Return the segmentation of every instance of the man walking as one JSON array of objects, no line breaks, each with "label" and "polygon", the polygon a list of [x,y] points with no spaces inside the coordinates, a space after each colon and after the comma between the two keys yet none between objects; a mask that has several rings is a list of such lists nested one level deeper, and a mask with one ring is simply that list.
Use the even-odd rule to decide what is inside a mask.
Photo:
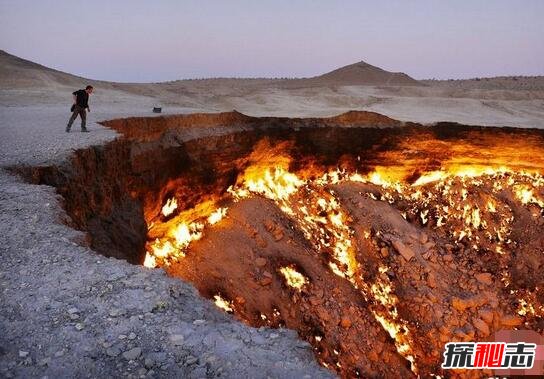
[{"label": "man walking", "polygon": [[81,132],[88,132],[88,129],[86,127],[86,110],[90,111],[89,104],[88,106],[89,95],[91,95],[93,91],[93,86],[89,85],[84,89],[86,90],[81,89],[77,91],[73,92],[74,103],[72,106],[71,111],[73,112],[70,118],[66,127],[66,132],[70,132],[71,127],[78,115],[81,117]]}]

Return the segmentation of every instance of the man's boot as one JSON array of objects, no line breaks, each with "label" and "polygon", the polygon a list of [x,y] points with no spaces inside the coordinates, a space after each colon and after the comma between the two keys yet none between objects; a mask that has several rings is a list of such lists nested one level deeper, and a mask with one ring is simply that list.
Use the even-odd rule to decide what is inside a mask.
[{"label": "man's boot", "polygon": [[68,125],[65,129],[65,130],[68,134],[70,132],[70,128]]},{"label": "man's boot", "polygon": [[90,131],[86,128],[82,128],[81,131],[82,132],[88,132]]}]

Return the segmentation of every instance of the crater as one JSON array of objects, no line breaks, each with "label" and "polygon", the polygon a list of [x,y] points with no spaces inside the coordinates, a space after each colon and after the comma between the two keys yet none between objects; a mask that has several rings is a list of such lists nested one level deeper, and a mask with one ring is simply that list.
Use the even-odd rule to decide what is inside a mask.
[{"label": "crater", "polygon": [[56,186],[73,227],[87,232],[87,242],[97,253],[150,267],[163,267],[169,275],[191,282],[203,296],[249,325],[292,329],[311,344],[320,363],[344,377],[444,375],[440,366],[443,347],[446,342],[483,340],[499,330],[517,328],[543,332],[544,233],[544,130],[484,127],[445,123],[426,125],[400,122],[373,112],[351,112],[330,118],[255,118],[234,112],[110,120],[102,124],[119,132],[121,137],[104,145],[78,150],[61,166],[14,168],[32,183]]}]

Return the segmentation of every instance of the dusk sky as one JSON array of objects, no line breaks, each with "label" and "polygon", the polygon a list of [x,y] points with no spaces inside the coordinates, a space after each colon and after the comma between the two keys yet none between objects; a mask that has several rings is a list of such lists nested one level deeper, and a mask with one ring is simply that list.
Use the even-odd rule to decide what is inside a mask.
[{"label": "dusk sky", "polygon": [[280,0],[268,1],[242,0],[161,0],[96,0],[92,1],[62,0],[0,0],[0,49],[53,68],[94,79],[143,82],[208,77],[302,77],[313,76],[362,60],[390,71],[402,71],[416,78],[463,78],[504,75],[544,75],[544,0],[468,0],[446,1],[433,0],[359,1]]}]

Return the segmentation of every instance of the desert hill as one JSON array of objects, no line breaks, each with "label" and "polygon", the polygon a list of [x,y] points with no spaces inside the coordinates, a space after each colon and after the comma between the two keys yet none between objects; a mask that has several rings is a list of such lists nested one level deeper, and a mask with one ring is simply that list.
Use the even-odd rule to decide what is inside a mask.
[{"label": "desert hill", "polygon": [[[403,73],[390,72],[361,61],[357,63],[345,66],[319,76],[308,78],[286,79],[275,79],[217,78],[193,80],[189,79],[158,83],[140,83],[145,85],[156,84],[170,87],[181,84],[210,84],[251,86],[263,84],[273,84],[281,86],[291,83],[297,86],[310,86],[375,85],[421,85],[418,81]],[[82,81],[93,83],[100,83],[101,86],[115,84],[110,82],[88,79],[50,68],[10,54],[0,49],[0,80],[2,88],[8,88],[34,86],[49,86],[53,83],[72,86],[78,84]],[[115,83],[116,88],[133,86],[135,84],[123,83]]]},{"label": "desert hill", "polygon": [[78,85],[83,81],[96,83],[97,81],[90,80],[60,71],[56,70],[10,54],[0,49],[0,88],[20,88],[43,87],[49,87],[53,85],[65,85],[69,86]]},{"label": "desert hill", "polygon": [[327,73],[313,78],[305,79],[305,81],[312,84],[335,85],[402,85],[422,85],[418,81],[401,72],[390,72],[362,61],[356,63],[339,68]]}]

